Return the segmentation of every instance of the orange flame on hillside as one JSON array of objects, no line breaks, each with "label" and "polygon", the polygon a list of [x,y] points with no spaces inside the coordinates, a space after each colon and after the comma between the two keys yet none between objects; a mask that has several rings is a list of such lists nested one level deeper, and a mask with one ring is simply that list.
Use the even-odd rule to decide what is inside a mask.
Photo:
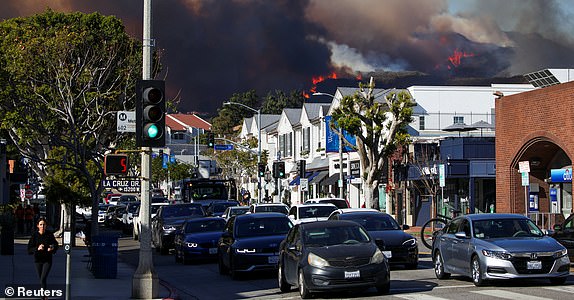
[{"label": "orange flame on hillside", "polygon": [[473,57],[476,55],[473,53],[468,52],[460,51],[457,49],[455,49],[453,55],[449,56],[448,59],[450,62],[454,67],[458,67],[461,63],[461,60],[462,58]]},{"label": "orange flame on hillside", "polygon": [[314,85],[310,88],[308,92],[303,90],[302,94],[304,98],[309,99],[312,94],[317,92],[317,84],[324,81],[328,79],[337,79],[338,77],[336,73],[332,72],[331,74],[323,76],[317,76],[312,77],[312,83]]}]

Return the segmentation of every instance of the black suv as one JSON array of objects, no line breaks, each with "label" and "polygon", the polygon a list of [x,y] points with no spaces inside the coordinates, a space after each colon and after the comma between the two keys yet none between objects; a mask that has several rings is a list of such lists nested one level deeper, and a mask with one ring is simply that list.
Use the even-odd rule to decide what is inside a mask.
[{"label": "black suv", "polygon": [[152,245],[162,254],[167,254],[170,248],[173,248],[175,231],[180,228],[185,221],[189,219],[205,217],[206,215],[200,203],[186,203],[184,204],[177,204],[161,206],[151,222],[152,238]]}]

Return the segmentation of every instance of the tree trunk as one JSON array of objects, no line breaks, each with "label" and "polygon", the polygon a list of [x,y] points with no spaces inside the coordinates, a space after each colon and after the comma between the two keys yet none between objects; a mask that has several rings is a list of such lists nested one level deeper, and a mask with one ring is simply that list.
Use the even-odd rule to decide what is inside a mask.
[{"label": "tree trunk", "polygon": [[363,185],[363,190],[365,198],[365,207],[368,208],[372,208],[377,209],[379,205],[377,199],[374,198],[376,194],[375,191],[376,185],[375,185],[371,182],[369,182],[365,181]]}]

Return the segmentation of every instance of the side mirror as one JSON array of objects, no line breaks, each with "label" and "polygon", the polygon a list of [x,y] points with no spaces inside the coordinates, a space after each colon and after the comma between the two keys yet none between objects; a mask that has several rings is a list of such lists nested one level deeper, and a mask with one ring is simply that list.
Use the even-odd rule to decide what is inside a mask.
[{"label": "side mirror", "polygon": [[553,227],[554,231],[561,231],[562,229],[562,225],[560,224],[555,224]]},{"label": "side mirror", "polygon": [[465,239],[470,238],[464,233],[466,232],[461,232],[463,231],[455,233],[455,237],[461,239]]},{"label": "side mirror", "polygon": [[411,229],[410,228],[410,226],[405,224],[403,226],[402,224],[402,229],[405,230]]}]

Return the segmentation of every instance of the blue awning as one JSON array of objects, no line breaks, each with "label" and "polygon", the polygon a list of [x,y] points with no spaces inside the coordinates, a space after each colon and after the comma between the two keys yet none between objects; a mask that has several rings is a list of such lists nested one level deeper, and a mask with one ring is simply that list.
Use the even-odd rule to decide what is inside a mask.
[{"label": "blue awning", "polygon": [[[300,185],[300,177],[298,174],[289,184],[290,186],[295,185]],[[306,172],[306,177],[309,181],[313,178],[319,174],[319,172]]]}]

